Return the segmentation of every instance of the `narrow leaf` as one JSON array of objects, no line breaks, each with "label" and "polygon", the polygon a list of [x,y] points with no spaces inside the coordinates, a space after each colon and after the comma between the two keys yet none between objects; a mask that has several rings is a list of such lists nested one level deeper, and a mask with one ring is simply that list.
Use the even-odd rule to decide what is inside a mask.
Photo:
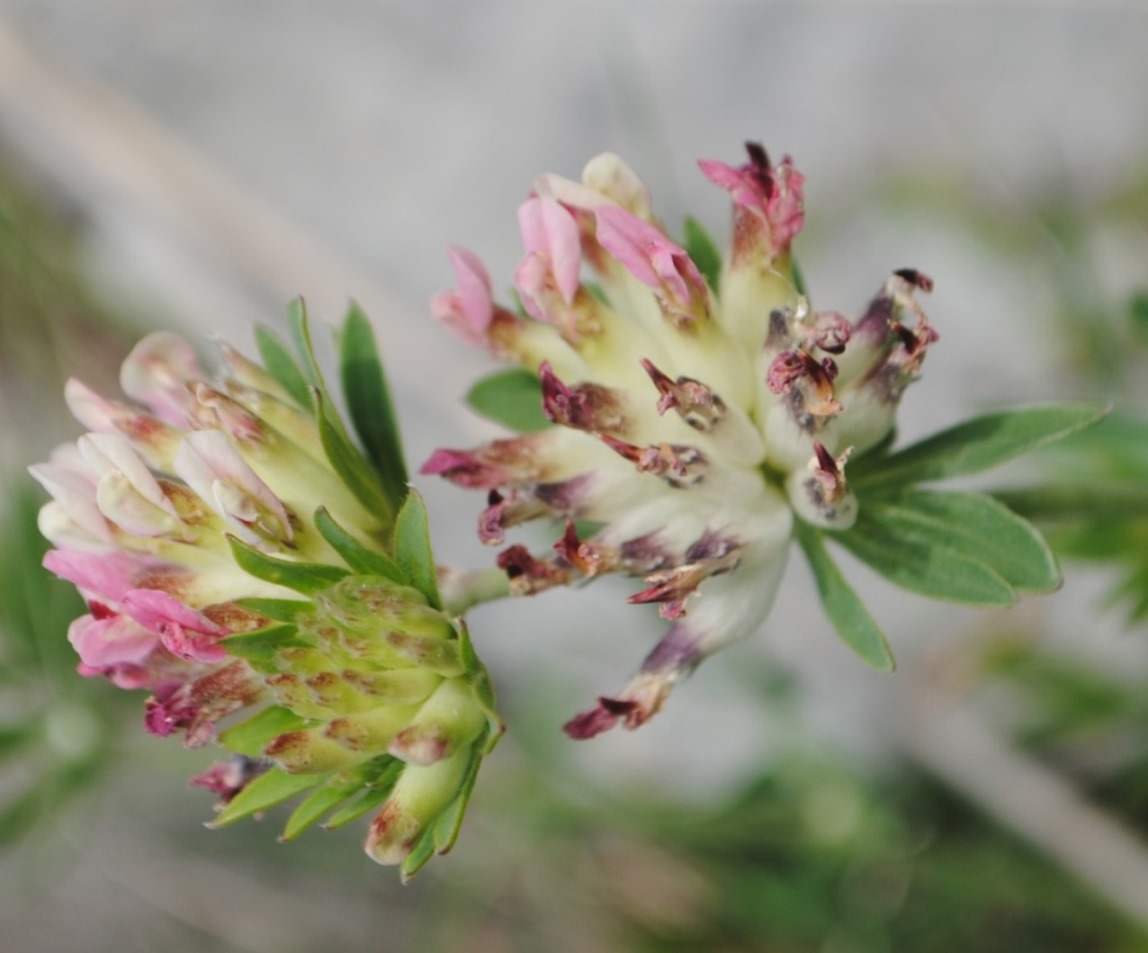
[{"label": "narrow leaf", "polygon": [[386,766],[375,780],[369,783],[368,789],[356,800],[348,804],[329,817],[323,825],[326,829],[333,830],[343,827],[379,807],[387,800],[405,765],[396,759],[390,759]]},{"label": "narrow leaf", "polygon": [[403,860],[400,866],[401,882],[405,884],[409,883],[413,878],[429,861],[433,857],[435,850],[433,830],[427,830],[407,857]]},{"label": "narrow leaf", "polygon": [[380,576],[403,585],[409,584],[399,567],[386,555],[370,548],[358,540],[338,524],[323,506],[315,512],[315,525],[323,537],[355,573]]},{"label": "narrow leaf", "polygon": [[229,655],[245,659],[255,665],[266,666],[273,664],[280,649],[290,647],[305,647],[309,644],[298,637],[298,630],[295,625],[288,623],[279,623],[257,630],[234,635],[221,639],[219,643]]},{"label": "narrow leaf", "polygon": [[408,584],[422,593],[433,607],[441,609],[442,605],[437,586],[437,571],[432,550],[428,519],[425,505],[420,494],[412,489],[396,519],[394,542],[394,550],[399,567],[408,580]]},{"label": "narrow leaf", "polygon": [[302,373],[310,387],[325,390],[325,386],[315,353],[310,329],[308,313],[304,299],[299,297],[292,300],[288,307],[288,324],[293,342],[301,362]]},{"label": "narrow leaf", "polygon": [[289,774],[277,768],[272,768],[251,782],[231,800],[209,825],[213,828],[221,827],[266,810],[292,798],[318,785],[322,779],[313,775]]},{"label": "narrow leaf", "polygon": [[864,661],[879,671],[890,672],[895,668],[895,661],[883,633],[855,592],[845,580],[825,549],[822,534],[816,529],[798,520],[795,526],[796,536],[810,565],[824,610],[842,640]]},{"label": "narrow leaf", "polygon": [[285,842],[291,842],[316,823],[326,814],[348,799],[354,796],[364,788],[366,782],[361,768],[357,768],[335,777],[316,790],[298,805],[287,821],[280,839]]},{"label": "narrow leaf", "polygon": [[1006,607],[1016,602],[1016,592],[997,571],[980,559],[965,554],[951,547],[948,542],[907,535],[867,517],[864,512],[850,531],[832,534],[832,538],[884,577],[904,589],[934,598],[983,607]]},{"label": "narrow leaf", "polygon": [[389,523],[395,511],[396,500],[391,498],[383,487],[376,473],[358,449],[353,445],[322,392],[316,389],[313,393],[317,408],[317,420],[321,442],[329,462],[334,470],[362,505],[370,512],[378,515],[384,523]]},{"label": "narrow leaf", "polygon": [[1063,580],[1056,559],[1042,536],[1026,521],[992,498],[981,494],[953,492],[910,491],[887,502],[872,501],[865,508],[866,516],[886,530],[889,535],[913,541],[945,546],[960,554],[988,565],[1011,585],[1021,591],[1048,592],[1058,587]]},{"label": "narrow leaf", "polygon": [[257,327],[255,332],[256,342],[264,368],[289,394],[300,407],[311,408],[311,399],[307,380],[299,366],[286,346],[274,332],[265,327]]},{"label": "narrow leaf", "polygon": [[525,369],[512,369],[493,374],[479,381],[471,388],[466,397],[469,406],[481,415],[512,430],[523,433],[539,432],[554,426],[543,411],[541,383],[537,375]]},{"label": "narrow leaf", "polygon": [[702,224],[692,217],[686,217],[684,224],[684,247],[713,293],[718,293],[722,264],[722,257],[717,245]]},{"label": "narrow leaf", "polygon": [[332,565],[291,561],[266,555],[257,549],[233,536],[227,535],[234,559],[241,569],[259,579],[309,595],[330,587],[350,574],[348,570]]},{"label": "narrow leaf", "polygon": [[352,424],[366,452],[367,457],[380,477],[384,492],[397,506],[405,496],[409,479],[404,458],[398,424],[390,391],[369,320],[357,304],[352,302],[339,337],[342,386]]},{"label": "narrow leaf", "polygon": [[1097,422],[1109,412],[1110,407],[1091,404],[1064,404],[1032,407],[990,414],[967,421],[884,458],[871,461],[862,458],[850,473],[850,481],[860,495],[868,488],[894,490],[911,483],[935,480],[976,473],[1000,464],[1014,457],[1079,431]]},{"label": "narrow leaf", "polygon": [[281,734],[302,729],[308,726],[308,721],[287,708],[280,706],[272,706],[225,730],[219,737],[220,745],[230,751],[247,757],[256,758],[261,756],[266,745]]}]

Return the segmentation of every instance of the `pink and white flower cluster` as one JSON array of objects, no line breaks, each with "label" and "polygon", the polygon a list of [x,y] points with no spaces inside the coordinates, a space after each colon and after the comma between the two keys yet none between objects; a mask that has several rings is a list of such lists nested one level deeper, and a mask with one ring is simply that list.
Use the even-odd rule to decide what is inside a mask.
[{"label": "pink and white flower cluster", "polygon": [[[607,153],[589,161],[580,181],[544,174],[517,212],[525,253],[513,276],[521,312],[495,302],[489,273],[474,253],[455,247],[449,255],[458,285],[433,299],[433,314],[467,341],[539,375],[544,411],[556,427],[463,450],[438,450],[422,470],[489,494],[478,533],[490,545],[504,545],[507,529],[538,517],[565,520],[566,530],[551,551],[537,554],[518,543],[503,549],[498,559],[515,594],[531,594],[616,571],[645,580],[630,602],[656,603],[670,627],[625,689],[566,724],[571,737],[588,738],[620,722],[633,729],[657,712],[676,682],[714,651],[757,630],[770,608],[783,573],[795,516],[822,528],[847,529],[857,517],[857,504],[843,473],[848,456],[874,447],[889,435],[903,390],[918,374],[928,346],[937,337],[913,296],[932,287],[927,277],[913,270],[896,271],[856,319],[813,308],[798,286],[789,250],[802,225],[804,177],[787,157],[775,165],[760,146],[749,143],[747,161],[737,167],[710,160],[699,162],[702,173],[732,198],[732,235],[719,271],[675,241],[655,215],[646,186],[619,157]],[[583,538],[574,521],[600,526]]]}]

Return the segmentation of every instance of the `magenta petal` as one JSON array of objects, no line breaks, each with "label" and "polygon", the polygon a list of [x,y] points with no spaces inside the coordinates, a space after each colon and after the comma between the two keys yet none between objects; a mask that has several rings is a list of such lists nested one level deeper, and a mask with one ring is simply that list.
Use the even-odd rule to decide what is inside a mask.
[{"label": "magenta petal", "polygon": [[209,664],[219,662],[227,656],[217,643],[218,638],[228,634],[226,630],[165,592],[152,589],[135,589],[126,594],[122,602],[124,613],[158,634],[166,648],[178,657]]}]

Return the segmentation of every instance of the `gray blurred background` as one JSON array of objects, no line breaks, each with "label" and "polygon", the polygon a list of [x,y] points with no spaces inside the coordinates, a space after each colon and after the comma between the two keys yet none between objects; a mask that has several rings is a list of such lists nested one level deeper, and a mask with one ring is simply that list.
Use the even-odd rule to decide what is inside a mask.
[{"label": "gray blurred background", "polygon": [[[1097,394],[1105,353],[1085,354],[1073,316],[1126,299],[1148,281],[1148,231],[1141,204],[1125,213],[1122,196],[1143,195],[1148,157],[1148,14],[1140,3],[995,3],[509,2],[224,2],[220,0],[0,0],[0,151],[26,184],[71,224],[83,277],[100,303],[141,327],[175,327],[194,337],[220,334],[247,347],[253,323],[278,323],[287,299],[304,293],[318,316],[337,322],[349,296],[372,314],[393,379],[412,464],[439,446],[468,446],[497,432],[464,410],[458,399],[491,365],[433,324],[425,302],[452,281],[444,250],[453,242],[478,251],[504,290],[520,254],[514,211],[540,171],[575,176],[601,150],[620,152],[650,185],[660,217],[674,225],[688,212],[724,236],[727,202],[696,170],[696,158],[739,159],[746,138],[792,156],[807,176],[808,224],[797,248],[815,305],[854,313],[895,267],[918,266],[937,281],[926,308],[943,338],[905,402],[901,434],[912,439],[988,405]],[[598,595],[554,593],[530,606],[490,606],[473,615],[475,640],[489,655],[511,719],[529,720],[576,773],[705,800],[735,789],[784,747],[789,726],[762,715],[753,666],[801,673],[795,711],[811,737],[868,764],[909,756],[995,814],[1032,812],[988,728],[924,719],[918,690],[947,659],[950,641],[998,624],[961,610],[945,611],[858,574],[906,670],[892,679],[868,672],[835,642],[796,559],[780,602],[760,638],[710,662],[643,731],[576,746],[558,736],[559,724],[598,693],[617,689],[657,635],[655,623],[624,604],[625,587],[604,585]],[[0,945],[4,950],[95,949],[376,950],[407,949],[404,907],[435,885],[399,889],[357,854],[357,835],[310,835],[278,869],[249,860],[273,838],[273,826],[210,834],[197,827],[208,800],[178,780],[205,760],[143,739],[91,814],[64,820],[67,843],[1,868]],[[1144,680],[1147,639],[1124,635],[1121,618],[1096,610],[1103,581],[1081,570],[1055,598],[1020,607],[1003,626],[1030,627],[1117,678]],[[1100,852],[1075,873],[1126,916],[1148,923],[1148,868],[1142,851],[1102,821],[1080,841],[1055,843],[1063,805],[1053,804],[1041,830],[1025,830],[1023,817],[1003,820],[1069,869],[1090,843]],[[32,401],[0,408],[0,467],[10,476],[73,433],[54,406]],[[442,561],[472,564],[492,558],[472,537],[479,499],[424,480]],[[499,855],[469,853],[467,827],[453,862],[479,879]],[[1066,243],[1043,207],[1077,209],[1085,222]],[[541,933],[532,946],[471,942],[467,949],[579,949]],[[507,744],[485,770],[512,773],[519,755]],[[1126,393],[1144,397],[1143,380],[1132,377]]]}]

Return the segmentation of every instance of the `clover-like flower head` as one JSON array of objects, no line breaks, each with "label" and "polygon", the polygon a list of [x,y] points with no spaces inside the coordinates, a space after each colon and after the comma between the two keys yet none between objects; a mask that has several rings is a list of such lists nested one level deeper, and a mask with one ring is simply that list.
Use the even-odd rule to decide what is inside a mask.
[{"label": "clover-like flower head", "polygon": [[749,144],[746,163],[700,162],[701,172],[733,199],[731,243],[723,258],[696,223],[688,222],[683,245],[674,240],[655,216],[646,187],[620,158],[607,154],[591,160],[578,183],[551,174],[540,177],[517,215],[526,252],[513,277],[521,312],[495,302],[490,277],[478,257],[463,248],[450,252],[458,288],[435,296],[431,311],[464,338],[537,375],[544,415],[556,426],[467,450],[438,450],[422,470],[489,494],[478,532],[488,544],[503,546],[507,529],[538,517],[564,520],[567,528],[551,551],[539,554],[515,543],[497,557],[516,594],[531,594],[616,571],[645,580],[632,603],[656,603],[670,628],[626,688],[566,724],[568,734],[584,739],[620,723],[636,728],[657,711],[676,682],[713,651],[758,629],[769,610],[782,575],[796,516],[816,528],[845,531],[856,520],[859,506],[846,478],[846,461],[888,438],[903,391],[918,375],[928,347],[938,337],[915,299],[932,282],[914,269],[895,271],[854,319],[812,308],[794,271],[789,247],[802,226],[804,177],[787,157],[775,165],[759,145]]}]

